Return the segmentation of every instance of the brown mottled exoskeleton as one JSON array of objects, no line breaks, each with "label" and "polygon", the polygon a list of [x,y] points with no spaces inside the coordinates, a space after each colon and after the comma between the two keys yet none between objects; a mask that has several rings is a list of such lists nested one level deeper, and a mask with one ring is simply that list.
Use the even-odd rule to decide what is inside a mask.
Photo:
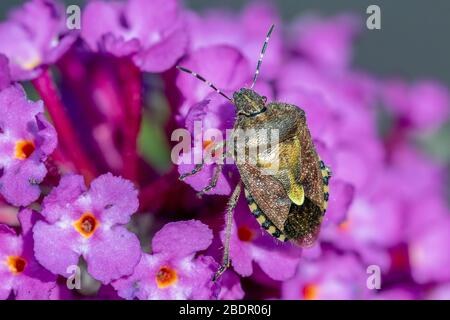
[{"label": "brown mottled exoskeleton", "polygon": [[[210,87],[233,103],[237,110],[237,117],[234,125],[233,132],[244,132],[249,129],[258,132],[265,130],[277,130],[278,138],[278,143],[269,147],[270,152],[262,157],[259,153],[254,161],[236,161],[241,178],[230,198],[227,210],[226,233],[224,248],[223,264],[214,276],[214,281],[230,266],[229,246],[233,212],[239,198],[243,184],[245,194],[250,210],[262,227],[275,238],[281,241],[291,241],[303,247],[312,245],[318,234],[329,196],[328,184],[331,172],[320,159],[315,149],[306,121],[305,111],[294,105],[283,103],[266,103],[266,98],[256,93],[253,89],[260,71],[261,64],[269,39],[274,27],[272,24],[265,40],[258,62],[252,85],[249,89],[243,88],[233,94],[232,100],[203,77],[183,67],[177,67],[181,70],[189,73],[207,83]],[[218,164],[208,186],[203,189],[200,194],[207,192],[215,187],[220,173],[223,168],[223,164]],[[180,176],[181,180],[200,171],[203,165],[199,164],[192,171]],[[276,170],[268,171],[276,161]],[[232,156],[236,157],[236,150],[232,150]],[[270,144],[264,137],[261,142]],[[247,138],[247,143],[253,143]]]}]

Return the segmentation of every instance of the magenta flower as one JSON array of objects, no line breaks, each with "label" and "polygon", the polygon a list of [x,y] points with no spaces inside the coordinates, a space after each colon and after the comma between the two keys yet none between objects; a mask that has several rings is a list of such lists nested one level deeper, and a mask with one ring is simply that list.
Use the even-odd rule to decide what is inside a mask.
[{"label": "magenta flower", "polygon": [[435,287],[426,294],[426,298],[430,300],[450,300],[450,283],[447,282],[439,285]]},{"label": "magenta flower", "polygon": [[[233,127],[235,119],[235,107],[220,95],[214,92],[203,83],[186,74],[178,74],[176,82],[184,98],[184,103],[180,106],[178,120],[183,123],[197,142],[197,146],[193,145],[189,153],[185,154],[185,164],[180,164],[178,168],[180,174],[190,171],[195,167],[194,160],[219,144],[221,141],[212,141],[207,135],[207,129],[221,130],[222,138],[226,140],[226,130]],[[247,81],[251,79],[252,75],[248,62],[238,50],[228,46],[218,45],[196,50],[181,61],[180,65],[194,70],[212,82],[223,91],[231,93],[244,86]],[[216,187],[207,193],[224,195],[229,194],[237,181],[233,178],[229,178],[231,172],[236,178],[237,174],[234,166],[226,165],[225,169],[219,177]],[[215,164],[205,165],[203,170],[196,175],[186,178],[186,182],[198,191],[202,190],[209,182],[212,176]],[[268,85],[263,80],[256,85],[258,92],[266,95],[269,99],[273,98]]]},{"label": "magenta flower", "polygon": [[[55,0],[29,0],[0,23],[0,299],[414,299],[447,299],[450,295],[449,249],[450,212],[447,199],[448,161],[437,162],[420,147],[422,141],[440,144],[440,156],[449,148],[444,134],[450,115],[450,90],[434,79],[407,81],[397,77],[381,78],[352,67],[353,45],[362,30],[363,19],[346,13],[328,17],[307,15],[286,26],[281,20],[275,3],[253,2],[240,12],[214,9],[198,13],[184,8],[178,0],[90,0],[82,10],[81,33],[67,29],[65,8]],[[226,138],[236,119],[236,107],[201,81],[173,67],[179,64],[206,78],[228,96],[251,83],[269,25],[276,24],[264,56],[255,90],[270,102],[290,103],[304,110],[317,153],[333,173],[328,189],[328,205],[316,243],[311,248],[300,248],[289,242],[281,243],[266,232],[251,213],[242,191],[231,225],[230,268],[215,282],[211,281],[222,258],[224,243],[224,213],[227,197],[239,181],[238,168],[228,158],[215,186],[201,200],[194,197],[209,184],[218,164],[208,162],[199,173],[179,182],[177,176],[187,173]],[[192,138],[173,168],[166,157],[171,145],[173,158],[183,147],[169,138],[178,126]],[[81,290],[71,290],[64,282],[78,264],[95,279],[83,277]],[[370,264],[381,268],[381,290],[369,290]],[[29,102],[19,82],[29,80],[44,102]],[[53,125],[44,120],[44,105]],[[143,71],[161,73],[144,77]],[[223,150],[217,150],[215,160]]]},{"label": "magenta flower", "polygon": [[9,20],[0,24],[0,52],[6,55],[10,60],[12,76],[14,80],[27,80],[36,78],[41,73],[41,67],[55,63],[70,47],[75,41],[77,36],[77,32],[73,32],[67,29],[66,24],[66,16],[63,7],[53,0],[32,0],[10,14]]},{"label": "magenta flower", "polygon": [[419,130],[423,129],[427,130],[437,128],[448,120],[450,115],[450,94],[448,89],[441,84],[435,81],[427,80],[419,81],[410,85],[401,80],[392,80],[385,81],[383,89],[383,97],[384,102],[389,109],[403,124]]},{"label": "magenta flower", "polygon": [[17,219],[18,208],[8,205],[0,200],[0,224],[5,224],[12,227],[18,226],[19,224],[18,217]]},{"label": "magenta flower", "polygon": [[19,213],[22,230],[21,234],[17,235],[13,230],[5,225],[0,225],[0,299],[7,299],[12,291],[16,299],[35,300],[46,300],[51,298],[51,292],[56,286],[56,277],[46,270],[36,261],[33,251],[33,242],[31,230],[33,224],[37,218],[37,214],[28,209]]},{"label": "magenta flower", "polygon": [[[405,144],[401,144],[396,146],[395,150],[390,154],[391,160],[390,167],[388,171],[389,175],[385,176],[385,187],[391,185],[391,190],[397,190],[394,192],[410,202],[417,200],[416,195],[420,193],[425,198],[439,196],[445,191],[445,167],[437,163],[430,157],[420,152],[411,146]],[[396,186],[392,183],[394,181],[403,181],[403,183]],[[414,176],[411,176],[411,170],[414,170]],[[386,180],[392,179],[390,183]]]},{"label": "magenta flower", "polygon": [[294,300],[333,300],[342,299],[344,300],[365,299],[370,295],[370,291],[366,286],[367,274],[365,269],[353,255],[349,254],[340,256],[333,253],[329,253],[314,261],[302,261],[294,278],[283,283],[282,288],[282,298]]},{"label": "magenta flower", "polygon": [[[85,259],[88,265],[88,271],[91,276],[105,284],[122,276],[131,274],[141,255],[140,245],[137,237],[123,226],[130,221],[130,217],[138,208],[137,192],[129,181],[106,173],[92,181],[90,190],[87,190],[82,176],[67,175],[62,178],[59,185],[44,200],[42,214],[46,220],[37,222],[33,229],[35,244],[35,254],[38,261],[46,268],[56,274],[67,276],[67,268],[72,265],[77,265],[81,256]],[[58,255],[53,254],[58,251]]]},{"label": "magenta flower", "polygon": [[286,101],[300,107],[305,111],[308,122],[310,131],[313,139],[318,140],[324,143],[331,143],[338,138],[336,135],[336,131],[338,127],[337,114],[325,100],[323,96],[320,92],[316,92],[300,87],[295,86],[291,88],[286,88],[278,92],[277,100]]},{"label": "magenta flower", "polygon": [[[186,126],[195,141],[189,152],[181,156],[180,160],[186,161],[178,166],[178,170],[180,174],[192,171],[195,168],[194,159],[203,159],[203,155],[207,154],[209,148],[213,148],[218,145],[221,141],[213,141],[204,135],[208,129],[217,129],[223,131],[223,139],[225,139],[225,130],[232,128],[235,115],[234,106],[221,96],[213,92],[207,96],[207,100],[204,100],[197,104],[193,105],[186,117]],[[205,164],[204,169],[197,174],[186,178],[185,182],[192,186],[197,191],[202,190],[209,182],[212,176],[216,163]],[[225,195],[230,194],[235,181],[229,178],[229,174],[232,172],[236,173],[232,166],[226,165],[224,170],[220,175],[216,187],[207,193],[210,194],[220,194]]]},{"label": "magenta flower", "polygon": [[[404,236],[404,213],[401,200],[392,193],[390,197],[386,197],[387,188],[380,187],[374,190],[368,190],[366,195],[355,195],[351,204],[343,220],[339,222],[326,224],[322,230],[321,240],[343,250],[354,251],[360,254],[363,261],[369,264],[376,264],[385,269],[391,268],[392,264],[389,253],[385,248],[390,248],[400,243]],[[380,177],[381,182],[385,177]],[[373,184],[377,184],[376,180]]]},{"label": "magenta flower", "polygon": [[223,274],[220,280],[220,292],[218,298],[220,300],[240,300],[244,298],[245,293],[241,285],[240,277],[236,273],[231,271],[227,271],[227,272]]},{"label": "magenta flower", "polygon": [[355,192],[355,188],[350,184],[342,181],[338,179],[332,179],[329,184],[330,196],[326,213],[323,224],[325,227],[329,224],[336,225],[345,222],[347,217],[347,212],[353,201]]},{"label": "magenta flower", "polygon": [[212,242],[212,231],[200,221],[192,220],[168,223],[152,238],[152,254],[143,254],[139,263],[131,276],[112,282],[120,297],[127,299],[153,300],[158,299],[212,299],[214,292],[212,278],[219,265],[209,256],[197,255],[197,252],[206,250]]},{"label": "magenta flower", "polygon": [[369,191],[367,196],[356,196],[348,210],[347,214],[344,220],[338,224],[334,225],[328,230],[326,238],[339,246],[340,240],[345,241],[349,246],[349,241],[353,241],[358,244],[376,245],[389,247],[399,243],[401,239],[402,235],[403,218],[402,213],[401,202],[394,197],[385,197],[385,189],[381,187],[377,189]]},{"label": "magenta flower", "polygon": [[161,72],[170,68],[184,54],[187,44],[187,35],[183,15],[176,0],[159,0],[155,1],[139,0],[130,0],[125,3],[121,2],[110,3],[103,1],[92,1],[85,8],[82,21],[83,25],[81,35],[92,50],[108,52],[116,56],[131,56],[136,65],[146,72]]},{"label": "magenta flower", "polygon": [[315,16],[305,16],[299,19],[294,23],[293,30],[293,46],[298,52],[307,57],[312,63],[324,68],[328,68],[333,70],[333,72],[345,69],[351,61],[352,55],[352,46],[355,38],[358,34],[360,30],[360,19],[354,15],[344,14],[328,18],[322,18]]},{"label": "magenta flower", "polygon": [[[344,138],[347,145],[358,143],[354,136],[359,136],[359,142],[364,146],[363,140],[378,141],[374,108],[375,96],[377,89],[375,82],[371,77],[356,73],[330,73],[300,59],[296,59],[291,62],[285,63],[280,74],[284,76],[279,78],[276,84],[278,95],[277,100],[286,101],[290,98],[294,98],[293,103],[297,103],[299,107],[311,110],[317,108],[316,113],[328,113],[324,120],[327,125],[319,137],[328,146],[342,146]],[[317,126],[310,121],[313,127]],[[310,105],[314,100],[314,104]]]},{"label": "magenta flower", "polygon": [[[180,65],[196,72],[215,84],[217,88],[226,93],[235,91],[244,86],[246,82],[250,82],[253,75],[249,63],[239,50],[226,45],[215,45],[195,50],[181,60]],[[184,99],[183,103],[179,111],[181,116],[180,119],[184,118],[192,105],[201,101],[213,91],[210,88],[197,79],[184,73],[177,74],[176,84]]]},{"label": "magenta flower", "polygon": [[390,288],[386,290],[384,290],[373,296],[373,299],[382,300],[414,300],[418,299],[418,295],[417,292],[412,291],[414,290],[398,287],[400,288]]},{"label": "magenta flower", "polygon": [[[450,213],[445,199],[435,194],[427,196],[423,199],[416,199],[411,203],[411,207],[408,213],[408,219],[405,224],[405,238],[406,240],[415,238],[417,234],[422,234],[427,229],[431,228],[436,225],[443,223],[447,218]],[[427,211],[426,215],[422,214]]]},{"label": "magenta flower", "polygon": [[[247,277],[253,274],[254,270],[254,262],[272,279],[280,281],[287,280],[293,276],[300,260],[302,250],[290,243],[282,243],[276,240],[261,228],[254,217],[250,212],[245,199],[241,199],[238,204],[235,210],[230,243],[230,253],[231,263],[235,271],[242,276]],[[224,230],[221,234],[224,241]]]},{"label": "magenta flower", "polygon": [[96,294],[97,295],[92,295],[84,296],[77,291],[78,290],[69,289],[66,283],[59,283],[56,288],[52,289],[51,298],[53,300],[122,300],[117,294],[116,290],[110,285],[101,285]]},{"label": "magenta flower", "polygon": [[266,53],[264,60],[264,72],[261,73],[261,79],[273,79],[279,75],[280,69],[283,59],[283,46],[280,19],[279,15],[275,7],[264,2],[258,2],[256,1],[246,6],[239,16],[222,10],[214,10],[208,11],[203,15],[197,15],[191,12],[188,16],[188,24],[190,32],[190,47],[192,52],[200,48],[207,48],[218,45],[227,45],[240,50],[247,60],[251,62],[252,69],[255,65],[260,53],[262,44],[267,33],[268,28],[273,24],[281,29],[277,32],[273,32],[270,42],[270,48]]},{"label": "magenta flower", "polygon": [[57,142],[56,133],[53,127],[44,119],[42,102],[33,102],[26,99],[25,93],[21,86],[17,84],[0,91],[0,112],[2,116],[0,120],[0,194],[4,196],[7,201],[16,206],[25,206],[37,199],[41,195],[38,184],[45,178],[47,171],[44,162],[56,147]]},{"label": "magenta flower", "polygon": [[409,248],[409,252],[411,271],[413,277],[417,283],[424,283],[436,281],[441,282],[450,281],[450,271],[448,267],[450,260],[448,253],[448,249],[450,242],[450,221],[448,213],[439,221],[424,226],[414,234],[414,237],[410,239]]},{"label": "magenta flower", "polygon": [[7,57],[2,54],[0,54],[0,91],[9,86],[11,82],[10,72],[9,67],[9,61]]}]

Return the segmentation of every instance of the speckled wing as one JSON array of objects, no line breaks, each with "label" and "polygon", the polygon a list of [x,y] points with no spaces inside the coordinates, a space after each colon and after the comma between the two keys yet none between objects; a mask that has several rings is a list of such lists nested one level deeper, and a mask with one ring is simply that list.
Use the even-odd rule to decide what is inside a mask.
[{"label": "speckled wing", "polygon": [[[271,173],[275,179],[281,182],[290,200],[297,205],[300,206],[304,203],[305,194],[301,179],[302,160],[301,159],[301,144],[298,136],[294,136],[290,138],[280,142],[275,149],[272,156],[272,162],[275,163],[278,159],[278,168]],[[258,166],[261,167],[261,161],[265,161],[263,154],[258,163]]]},{"label": "speckled wing", "polygon": [[271,152],[263,153],[259,154],[255,166],[247,163],[238,166],[243,181],[248,191],[259,207],[267,217],[279,230],[283,232],[290,210],[292,204],[301,207],[305,200],[305,195],[303,187],[301,183],[301,148],[298,136],[294,136],[279,143],[271,148]]},{"label": "speckled wing", "polygon": [[287,127],[289,130],[280,130],[279,154],[280,164],[279,172],[274,174],[274,177],[282,183],[291,201],[298,206],[303,205],[306,196],[324,212],[326,205],[324,198],[324,187],[323,176],[320,164],[320,159],[317,153],[306,122],[306,117],[303,111],[295,105],[271,103],[267,106],[268,110],[274,113],[272,117],[268,113],[268,120],[270,127]]},{"label": "speckled wing", "polygon": [[[294,106],[283,104],[269,104],[266,112],[262,114],[256,119],[252,119],[239,123],[241,128],[248,130],[255,129],[255,135],[258,146],[265,145],[268,149],[258,153],[252,164],[256,164],[263,174],[267,175],[269,170],[271,175],[282,184],[292,202],[298,205],[302,204],[304,200],[304,192],[301,181],[301,164],[302,156],[301,151],[300,130],[304,122],[304,116],[301,110]],[[273,134],[277,134],[277,139],[273,141]],[[251,146],[256,143],[250,143]]]},{"label": "speckled wing", "polygon": [[291,204],[291,202],[282,184],[277,179],[272,176],[262,174],[261,169],[254,165],[247,163],[238,164],[238,168],[243,182],[247,190],[251,195],[259,207],[267,217],[282,233],[284,229],[284,224],[288,216]]},{"label": "speckled wing", "polygon": [[[321,167],[321,162],[316,151],[306,123],[306,118],[303,111],[294,105],[279,103],[272,103],[267,105],[267,111],[258,117],[258,121],[246,122],[246,119],[239,123],[239,128],[274,129],[279,129],[279,143],[272,148],[270,153],[259,155],[255,164],[246,163],[237,165],[247,191],[251,194],[255,202],[263,212],[281,232],[285,233],[288,238],[303,237],[313,231],[313,225],[319,221],[317,209],[323,213],[326,208],[326,199],[324,199],[324,171]],[[299,234],[285,229],[287,225],[298,229],[301,221],[308,216],[309,232],[305,230]],[[267,169],[272,169],[273,173],[267,174]],[[274,163],[278,164],[274,170]]]},{"label": "speckled wing", "polygon": [[[299,128],[298,135],[301,147],[301,163],[300,180],[304,190],[305,198],[309,198],[311,202],[320,208],[323,213],[326,209],[326,201],[329,199],[324,199],[324,187],[325,189],[324,177],[329,174],[329,170],[325,166],[322,170],[322,163],[317,153],[308,128],[306,125]],[[327,179],[327,185],[328,183],[328,177]]]}]

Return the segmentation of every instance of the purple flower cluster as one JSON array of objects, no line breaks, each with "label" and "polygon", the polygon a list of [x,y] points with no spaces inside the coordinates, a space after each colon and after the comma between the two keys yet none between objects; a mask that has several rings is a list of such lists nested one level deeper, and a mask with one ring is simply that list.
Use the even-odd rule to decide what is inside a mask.
[{"label": "purple flower cluster", "polygon": [[43,102],[33,102],[28,100],[22,87],[18,84],[9,82],[7,60],[4,56],[0,55],[0,68],[3,74],[0,85],[0,171],[0,193],[7,201],[16,206],[25,206],[36,200],[40,196],[39,183],[46,177],[47,170],[44,162],[53,151],[57,143],[56,132],[45,118],[43,112]]},{"label": "purple flower cluster", "polygon": [[67,30],[65,20],[65,10],[61,4],[52,0],[34,0],[28,2],[20,8],[10,13],[8,20],[0,24],[0,53],[9,56],[10,62],[11,73],[14,80],[28,80],[37,76],[42,70],[42,66],[54,64],[73,43],[76,39],[76,32]]},{"label": "purple flower cluster", "polygon": [[211,244],[213,236],[212,232],[205,224],[195,220],[167,223],[161,230],[154,235],[152,242],[152,254],[143,254],[132,275],[123,279],[119,279],[112,284],[122,298],[129,299],[137,298],[143,300],[160,300],[175,299],[179,300],[194,299],[213,299],[213,286],[212,277],[218,266],[211,256],[196,256],[197,252],[207,249]]},{"label": "purple flower cluster", "polygon": [[[293,22],[284,44],[274,33],[274,50],[270,41],[266,61],[284,61],[273,68],[265,65],[256,89],[273,101],[295,104],[305,110],[309,127],[320,156],[332,168],[333,176],[330,186],[330,201],[318,243],[302,252],[291,245],[276,244],[260,227],[251,215],[245,201],[241,201],[236,210],[231,241],[231,257],[234,270],[243,277],[251,276],[255,281],[280,290],[280,297],[287,299],[330,299],[427,298],[434,290],[450,280],[446,267],[448,256],[444,251],[450,240],[446,234],[450,217],[444,194],[446,182],[444,167],[431,159],[414,145],[413,140],[423,129],[431,132],[449,121],[450,98],[448,89],[435,81],[419,81],[411,85],[401,80],[381,79],[351,67],[352,44],[362,29],[358,17],[346,14],[325,19],[315,16],[305,16]],[[252,72],[251,64],[257,56],[267,28],[267,12],[271,12],[273,22],[278,18],[266,5],[250,5],[240,17],[212,12],[200,17],[192,13],[190,20],[194,24],[193,49],[180,64],[197,72],[226,92],[232,92],[250,83]],[[180,74],[177,78],[177,85],[183,96],[178,121],[194,134],[193,123],[198,120],[204,130],[212,127],[223,130],[232,128],[235,117],[234,109],[226,100],[210,91],[200,82]],[[233,167],[219,177],[217,186],[209,194],[229,194],[235,180]],[[214,163],[199,174],[185,179],[195,190],[201,190],[211,179]],[[371,290],[366,283],[371,265],[380,267],[382,288]],[[249,23],[260,24],[266,25],[252,28],[260,32],[239,42],[240,32],[233,37],[226,32],[232,27],[244,31]],[[381,104],[393,122],[387,133],[381,133],[377,119]],[[179,168],[180,173],[190,172],[194,166],[181,164]],[[210,22],[211,28],[196,27],[195,21]],[[240,26],[234,22],[240,19],[248,19]],[[250,45],[253,51],[248,55]]]},{"label": "purple flower cluster", "polygon": [[185,19],[176,0],[156,0],[152,1],[142,0],[130,0],[130,1],[111,4],[105,1],[93,1],[87,5],[84,11],[82,22],[83,26],[81,35],[92,50],[108,52],[116,56],[132,56],[134,63],[144,71],[151,72],[160,72],[169,69],[184,54],[187,44],[188,36],[185,30]]},{"label": "purple flower cluster", "polygon": [[[410,83],[400,78],[381,78],[352,67],[353,42],[362,34],[361,21],[348,13],[327,18],[308,14],[283,27],[275,7],[265,3],[251,3],[238,14],[217,9],[200,14],[186,9],[176,0],[91,1],[82,9],[81,30],[67,30],[64,6],[55,0],[30,0],[0,24],[0,299],[170,299],[422,299],[450,299],[450,233],[450,211],[445,195],[448,186],[446,165],[425,152],[418,142],[423,135],[431,136],[450,121],[450,89],[429,78]],[[226,164],[214,188],[199,200],[195,194],[210,183],[216,164],[207,164],[200,173],[179,182],[178,175],[194,170],[195,164],[172,164],[161,155],[170,153],[172,130],[185,127],[201,148],[190,148],[187,158],[199,156],[217,143],[202,135],[209,128],[224,132],[233,127],[236,115],[233,104],[198,80],[174,69],[177,64],[193,70],[230,96],[237,90],[250,85],[266,32],[273,22],[277,25],[269,43],[255,90],[270,101],[286,102],[303,108],[312,137],[320,157],[334,171],[329,187],[329,205],[315,246],[304,248],[276,241],[258,225],[242,195],[235,209],[231,228],[230,247],[231,266],[216,283],[212,279],[220,265],[225,238],[224,217],[226,201],[240,178],[235,165]],[[22,82],[30,80],[42,100],[30,101]],[[83,279],[81,288],[68,286],[79,277]],[[380,122],[380,114],[389,120]]]},{"label": "purple flower cluster", "polygon": [[86,260],[89,274],[105,284],[124,275],[130,274],[140,258],[140,246],[139,241],[135,235],[126,230],[124,226],[138,207],[137,193],[130,182],[106,173],[92,181],[90,190],[87,191],[82,176],[72,175],[67,175],[62,178],[59,185],[44,199],[41,214],[46,220],[37,222],[33,229],[35,243],[34,247],[36,258],[45,268],[56,274],[65,275],[69,266],[77,265],[80,255]]},{"label": "purple flower cluster", "polygon": [[33,250],[34,243],[32,233],[32,226],[39,218],[37,213],[29,209],[25,209],[19,213],[19,218],[21,225],[21,233],[17,235],[14,230],[5,225],[0,225],[0,258],[2,262],[0,266],[1,285],[0,286],[0,299],[7,299],[12,291],[16,298],[21,300],[40,299],[50,299],[56,286],[56,276],[43,268],[36,260]]}]

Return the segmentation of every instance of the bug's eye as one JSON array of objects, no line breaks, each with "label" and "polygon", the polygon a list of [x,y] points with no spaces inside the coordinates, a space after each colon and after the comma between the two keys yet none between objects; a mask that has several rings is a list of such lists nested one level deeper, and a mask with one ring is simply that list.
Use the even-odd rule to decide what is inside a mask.
[{"label": "bug's eye", "polygon": [[266,96],[262,96],[262,98],[265,104],[267,101],[267,97]]}]

